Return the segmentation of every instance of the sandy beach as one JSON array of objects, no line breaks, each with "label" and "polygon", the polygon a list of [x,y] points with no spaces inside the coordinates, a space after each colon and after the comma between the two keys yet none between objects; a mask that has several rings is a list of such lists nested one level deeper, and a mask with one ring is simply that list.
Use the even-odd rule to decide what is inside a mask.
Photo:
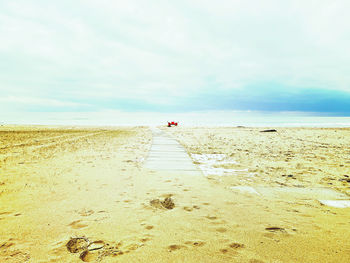
[{"label": "sandy beach", "polygon": [[339,208],[323,204],[320,200],[350,200],[350,128],[275,128],[278,132],[260,132],[263,128],[232,127],[228,128],[208,127],[193,128],[179,127],[160,127],[165,135],[175,139],[184,147],[199,171],[199,175],[148,169],[144,165],[152,145],[152,130],[147,127],[83,127],[11,126],[0,126],[0,262],[243,262],[251,263],[274,262],[350,262],[349,230],[350,208]]}]

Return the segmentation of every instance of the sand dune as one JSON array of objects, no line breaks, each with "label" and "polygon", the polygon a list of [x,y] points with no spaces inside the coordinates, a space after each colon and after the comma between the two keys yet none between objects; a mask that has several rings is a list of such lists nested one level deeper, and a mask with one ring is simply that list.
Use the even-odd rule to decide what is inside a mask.
[{"label": "sand dune", "polygon": [[323,197],[338,199],[348,199],[350,186],[347,178],[350,174],[349,143],[349,129],[312,129],[282,128],[276,133],[259,133],[259,129],[241,128],[172,128],[163,130],[182,144],[202,171],[201,175],[152,170],[143,166],[152,142],[152,133],[147,127],[127,128],[91,128],[2,126],[0,135],[0,262],[251,262],[350,262],[350,251],[347,245],[350,235],[348,229],[350,219],[349,208],[337,208],[320,204],[318,200]]}]

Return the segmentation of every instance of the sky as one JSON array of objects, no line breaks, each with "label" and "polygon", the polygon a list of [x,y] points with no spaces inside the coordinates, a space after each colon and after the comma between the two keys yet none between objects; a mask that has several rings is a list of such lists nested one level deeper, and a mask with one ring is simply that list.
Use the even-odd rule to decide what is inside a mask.
[{"label": "sky", "polygon": [[350,18],[348,14],[350,0],[302,0],[263,0],[238,0],[183,0],[169,1],[69,0],[17,0],[0,2],[0,118],[7,120],[12,118],[29,120],[38,116],[82,114],[108,112],[133,112],[178,113],[214,111],[241,112],[303,112],[331,116],[350,116]]}]

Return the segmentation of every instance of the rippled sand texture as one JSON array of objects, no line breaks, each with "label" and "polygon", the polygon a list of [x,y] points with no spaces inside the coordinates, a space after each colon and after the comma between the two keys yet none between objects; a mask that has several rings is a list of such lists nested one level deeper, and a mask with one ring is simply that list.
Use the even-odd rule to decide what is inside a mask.
[{"label": "rippled sand texture", "polygon": [[128,209],[129,203],[138,194],[135,188],[139,167],[148,150],[151,137],[149,130],[144,128],[98,129],[31,127],[1,127],[0,140],[0,262],[82,262],[78,254],[71,254],[65,246],[71,237],[85,236],[94,241],[109,243],[108,247],[116,245],[124,238],[123,248],[138,246],[140,237],[136,236],[127,238],[120,232],[131,234],[127,229],[132,226],[133,231],[141,227],[137,222],[136,209]]},{"label": "rippled sand texture", "polygon": [[[231,237],[240,237],[238,240],[245,244],[245,248],[240,250],[240,254],[250,253],[263,262],[350,262],[350,248],[347,244],[350,236],[349,231],[350,208],[338,208],[322,205],[319,200],[326,199],[336,200],[337,205],[349,204],[350,196],[350,129],[277,128],[277,132],[259,132],[266,129],[241,127],[233,128],[186,128],[178,127],[174,129],[163,129],[181,142],[192,156],[193,161],[201,168],[211,187],[233,192],[224,195],[221,205],[217,204],[220,213],[226,215],[227,222],[225,226]],[[208,191],[208,196],[217,201],[219,196],[213,196]],[[247,255],[236,261],[249,260]],[[334,205],[333,201],[327,203]],[[236,223],[236,228],[232,227]]]},{"label": "rippled sand texture", "polygon": [[3,126],[0,131],[0,262],[247,262],[251,263],[272,262],[350,262],[349,237],[350,208],[336,208],[320,204],[320,198],[348,199],[349,183],[346,175],[350,175],[349,129],[278,129],[278,133],[260,133],[259,129],[239,128],[164,128],[167,134],[176,138],[183,144],[202,173],[192,175],[147,168],[143,165],[152,143],[152,132],[146,127],[126,128],[66,128]]},{"label": "rippled sand texture", "polygon": [[223,163],[217,162],[216,168],[237,169],[235,176],[223,177],[219,179],[235,184],[255,184],[273,186],[296,186],[300,184],[304,186],[321,186],[329,187],[350,195],[350,129],[292,128],[280,128],[275,132],[269,133],[259,132],[266,129],[258,128],[180,128],[165,131],[172,132],[175,137],[184,144],[188,151],[193,154],[215,154],[224,156]]}]

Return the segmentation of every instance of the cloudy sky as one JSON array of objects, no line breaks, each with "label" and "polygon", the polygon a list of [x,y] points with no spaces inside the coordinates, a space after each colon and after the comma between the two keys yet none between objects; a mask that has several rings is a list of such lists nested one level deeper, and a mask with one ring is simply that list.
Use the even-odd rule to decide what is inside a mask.
[{"label": "cloudy sky", "polygon": [[350,16],[350,0],[322,0],[269,0],[259,1],[211,0],[141,1],[93,0],[17,0],[13,1],[0,1],[0,109],[2,113],[22,115],[32,112],[50,113],[55,112],[98,112],[102,111],[151,112],[235,111],[289,111],[330,113],[334,115],[350,115]]}]

